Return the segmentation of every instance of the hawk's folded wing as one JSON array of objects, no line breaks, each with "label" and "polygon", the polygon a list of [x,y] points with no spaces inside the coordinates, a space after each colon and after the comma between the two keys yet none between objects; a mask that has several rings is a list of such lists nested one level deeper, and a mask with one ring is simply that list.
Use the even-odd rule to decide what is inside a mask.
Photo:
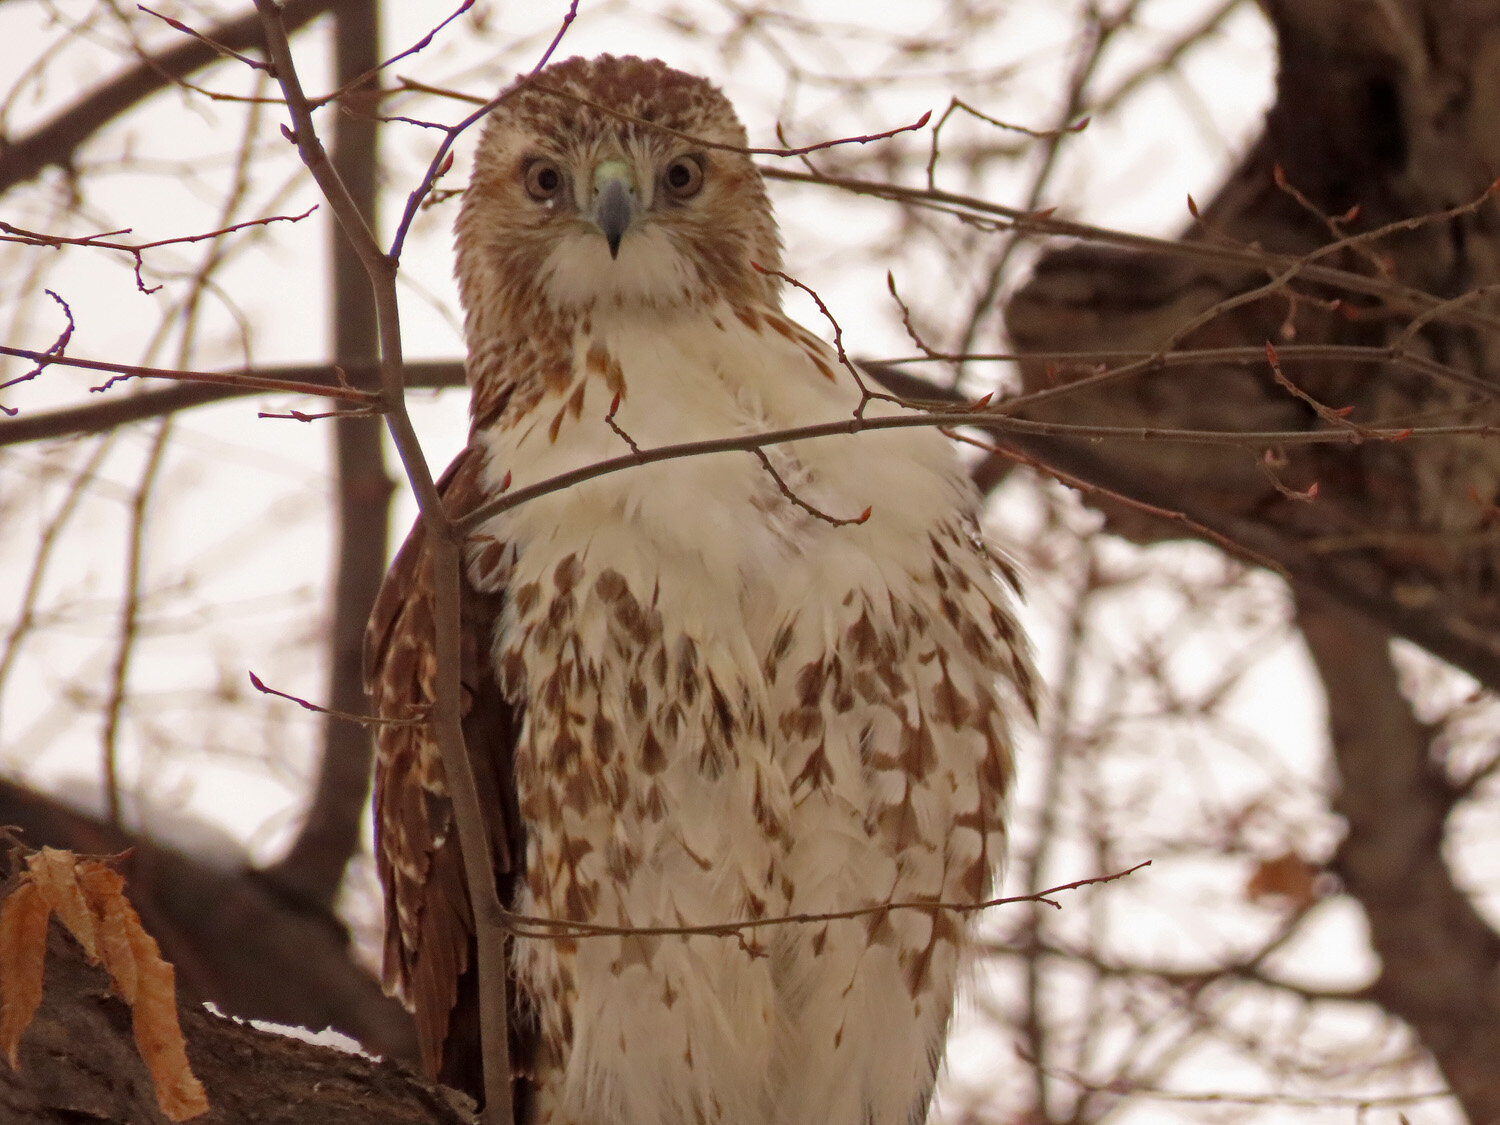
[{"label": "hawk's folded wing", "polygon": [[[455,821],[434,732],[427,720],[435,695],[433,556],[419,521],[400,550],[377,597],[365,639],[365,684],[377,716],[392,721],[377,728],[374,816],[377,862],[387,908],[382,979],[412,1008],[425,1072],[478,1098],[482,1095],[473,918]],[[512,766],[521,713],[503,698],[492,668],[492,641],[505,594],[477,589],[466,572],[461,578],[461,624],[463,733],[485,813],[489,858],[502,904],[509,904],[524,863],[524,833],[517,808]],[[483,482],[481,453],[470,447],[457,458],[437,484],[450,517],[462,517],[488,499]],[[512,1065],[522,1084],[534,1034],[512,1018]],[[519,1121],[525,1090],[516,1089]]]}]

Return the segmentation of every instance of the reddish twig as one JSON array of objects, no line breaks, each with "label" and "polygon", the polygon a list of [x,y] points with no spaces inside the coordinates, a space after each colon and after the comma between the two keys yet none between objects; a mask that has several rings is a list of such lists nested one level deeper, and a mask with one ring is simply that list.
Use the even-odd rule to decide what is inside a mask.
[{"label": "reddish twig", "polygon": [[[931,118],[931,111],[925,112],[913,122],[878,132],[841,137],[801,146],[751,147],[714,141],[641,118],[582,96],[534,81],[535,70],[530,77],[520,81],[499,97],[487,100],[475,95],[402,77],[400,89],[448,98],[479,106],[478,116],[483,116],[522,88],[530,88],[589,107],[622,121],[644,127],[707,149],[739,153],[744,155],[784,158],[799,158],[818,151],[851,145],[864,145],[923,128]],[[428,122],[412,122],[423,125],[437,124]]]},{"label": "reddish twig", "polygon": [[771,477],[782,495],[795,506],[817,519],[836,527],[862,524],[868,521],[872,513],[872,508],[867,506],[859,516],[850,518],[835,517],[817,508],[796,494],[774,466],[763,448],[757,447],[751,451],[763,468]]},{"label": "reddish twig", "polygon": [[[148,378],[225,386],[247,391],[268,391],[337,399],[378,408],[383,401],[378,394],[354,388],[264,377],[250,372],[225,373],[159,368],[80,358],[0,345],[0,354],[32,360],[44,366],[53,364],[87,370],[114,373],[105,383],[89,388],[96,393],[105,392],[118,383],[133,378]],[[34,372],[0,386],[8,386],[36,377]],[[0,407],[5,413],[14,415],[16,410]]]},{"label": "reddish twig", "polygon": [[132,228],[125,228],[102,235],[79,237],[56,236],[28,230],[0,221],[0,241],[16,242],[21,244],[56,247],[74,246],[114,250],[130,254],[134,259],[134,271],[138,290],[145,295],[155,294],[162,286],[146,286],[142,275],[144,251],[177,244],[189,244],[217,238],[249,227],[264,226],[278,222],[297,222],[309,217],[318,207],[314,205],[300,215],[278,215],[249,220],[204,233],[163,239],[139,244],[131,244],[108,241],[109,236],[130,233]]},{"label": "reddish twig", "polygon": [[1277,470],[1285,468],[1288,464],[1288,457],[1279,449],[1265,449],[1256,460],[1257,466],[1276,492],[1286,499],[1300,503],[1309,503],[1316,499],[1319,492],[1319,484],[1314,480],[1306,489],[1298,490],[1284,483],[1277,474]]},{"label": "reddish twig", "polygon": [[179,32],[187,35],[205,45],[222,57],[232,59],[254,69],[266,71],[270,69],[266,63],[243,54],[221,43],[178,20],[138,3],[137,9],[160,20]]},{"label": "reddish twig", "polygon": [[[272,379],[282,386],[294,383],[306,383],[325,388],[347,382],[343,368],[330,364],[301,364],[247,370],[236,377],[246,381],[245,385],[205,385],[183,381],[159,390],[148,390],[128,396],[113,395],[101,402],[43,411],[0,422],[0,446],[103,432],[119,426],[206,404],[257,393],[257,384]],[[408,386],[431,388],[463,387],[463,365],[458,361],[432,361],[406,364]],[[349,365],[348,375],[367,377],[378,370],[376,363]]]},{"label": "reddish twig", "polygon": [[[52,363],[68,362],[64,353],[76,327],[70,306],[60,295],[50,289],[43,290],[63,311],[66,323],[53,344],[43,352],[0,347],[0,354],[8,354],[32,360],[36,365],[25,374],[0,384],[0,390],[34,380]],[[13,417],[19,412],[17,408],[9,408],[0,403],[0,413]]]},{"label": "reddish twig", "polygon": [[396,719],[358,714],[328,708],[311,702],[301,697],[273,688],[266,684],[252,671],[246,671],[253,688],[259,693],[287,700],[306,710],[317,714],[341,719],[368,727],[385,726],[425,726],[430,720],[426,714],[414,718]]},{"label": "reddish twig", "polygon": [[1110,488],[1087,481],[1075,475],[1049,465],[1010,445],[981,439],[946,428],[945,433],[953,440],[976,447],[1026,466],[1080,492],[1110,500],[1152,517],[1181,525],[1195,535],[1215,544],[1230,554],[1253,564],[1270,570],[1290,582],[1290,575],[1277,561],[1238,542],[1176,510],[1142,501]]},{"label": "reddish twig", "polygon": [[267,420],[292,420],[306,423],[329,419],[343,419],[378,417],[382,413],[379,409],[371,408],[360,410],[332,411],[309,413],[296,410],[290,410],[283,412],[273,412],[263,411],[257,412],[256,418]]},{"label": "reddish twig", "polygon": [[1194,444],[1224,444],[1260,447],[1267,445],[1349,444],[1357,440],[1399,441],[1464,434],[1500,435],[1500,426],[1480,424],[1393,429],[1368,428],[1360,435],[1329,431],[1266,431],[1226,432],[1052,423],[1011,417],[995,408],[924,412],[915,408],[906,416],[858,417],[749,435],[667,444],[604,460],[562,473],[481,505],[454,525],[458,534],[467,535],[494,516],[537,497],[559,491],[591,479],[663,461],[732,452],[749,452],[758,448],[825,437],[918,426],[975,426],[1021,434],[1144,441],[1176,441]]},{"label": "reddish twig", "polygon": [[747,147],[712,141],[694,134],[674,129],[657,122],[646,120],[583,96],[532,81],[527,84],[532,88],[591,108],[622,121],[642,126],[706,149],[733,152],[751,156],[765,156],[783,158],[802,157],[812,153],[841,146],[869,144],[923,128],[931,118],[931,111],[926,111],[916,120],[908,124],[877,132],[843,137],[795,147]]},{"label": "reddish twig", "polygon": [[1330,424],[1353,432],[1359,440],[1364,440],[1365,429],[1347,418],[1353,407],[1331,408],[1297,386],[1284,374],[1277,351],[1269,340],[1264,343],[1265,355],[1275,382],[1294,397],[1310,407],[1319,418]]},{"label": "reddish twig", "polygon": [[1055,140],[1066,134],[1081,132],[1090,124],[1090,117],[1086,116],[1071,124],[1053,129],[1036,129],[1003,121],[981,112],[955,96],[933,127],[928,161],[925,168],[926,180],[929,187],[935,186],[935,171],[939,156],[939,142],[942,129],[954,113],[961,111],[987,124],[1006,132],[1014,132],[1033,139]]},{"label": "reddish twig", "polygon": [[861,392],[861,399],[854,412],[854,418],[862,418],[868,402],[873,399],[880,399],[900,405],[904,405],[896,397],[880,392],[871,391],[862,375],[850,359],[844,347],[842,328],[821,297],[814,289],[781,270],[769,269],[752,261],[752,268],[762,274],[776,277],[808,295],[815,303],[820,312],[832,327],[834,335],[833,345],[840,365],[848,371]]},{"label": "reddish twig", "polygon": [[462,0],[460,6],[425,34],[413,45],[393,55],[351,80],[344,83],[337,89],[321,97],[309,99],[310,106],[316,109],[341,98],[351,91],[360,89],[382,72],[401,60],[414,55],[427,48],[443,29],[473,7],[475,0]]},{"label": "reddish twig", "polygon": [[941,359],[946,357],[941,356],[924,341],[912,322],[911,311],[898,292],[892,271],[887,270],[887,287],[900,312],[903,327],[908,337],[921,353],[924,359]]},{"label": "reddish twig", "polygon": [[616,418],[617,413],[622,400],[622,395],[617,391],[612,400],[610,407],[605,416],[605,420],[614,433],[624,441],[633,453],[640,454],[641,448],[631,435],[618,425]]},{"label": "reddish twig", "polygon": [[441,127],[445,135],[435,152],[422,179],[409,195],[392,241],[390,256],[399,261],[411,225],[437,180],[452,164],[451,149],[458,138],[474,124],[518,92],[549,62],[577,15],[579,0],[571,0],[556,33],[527,76],[499,95],[479,105],[477,109],[453,125]]}]

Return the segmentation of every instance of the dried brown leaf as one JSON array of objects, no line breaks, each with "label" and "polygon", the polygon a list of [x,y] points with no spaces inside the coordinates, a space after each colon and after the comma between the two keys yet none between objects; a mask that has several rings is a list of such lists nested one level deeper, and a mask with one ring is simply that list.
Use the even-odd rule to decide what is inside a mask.
[{"label": "dried brown leaf", "polygon": [[115,992],[129,1004],[134,1005],[138,989],[138,979],[130,933],[130,920],[135,914],[124,894],[124,879],[119,873],[95,861],[86,860],[79,865],[78,878],[97,916],[99,932],[100,959],[110,975]]},{"label": "dried brown leaf", "polygon": [[0,905],[0,1039],[13,1068],[17,1066],[19,1042],[42,997],[48,920],[53,911],[81,944],[89,960],[106,968],[115,992],[130,1005],[136,1045],[151,1075],[160,1109],[172,1121],[183,1121],[209,1110],[206,1093],[190,1068],[176,1010],[174,973],[124,894],[124,878],[101,860],[79,859],[69,851],[45,848],[29,856],[21,883]]},{"label": "dried brown leaf", "polygon": [[79,868],[79,881],[98,917],[104,965],[117,992],[131,1005],[136,1045],[152,1076],[160,1109],[172,1121],[183,1121],[209,1110],[206,1092],[190,1068],[176,1009],[174,968],[162,958],[156,941],[143,929],[138,916],[124,894],[124,881],[118,872],[97,861],[84,861]]},{"label": "dried brown leaf", "polygon": [[44,968],[50,907],[30,880],[20,884],[0,905],[0,1040],[13,1070],[19,1066],[18,1054],[20,1039],[29,1025],[42,998]]},{"label": "dried brown leaf", "polygon": [[70,932],[79,941],[92,964],[99,961],[97,928],[94,915],[77,880],[78,858],[70,851],[45,847],[26,857],[31,882]]},{"label": "dried brown leaf", "polygon": [[1247,897],[1256,902],[1272,897],[1284,898],[1297,908],[1305,908],[1318,898],[1317,882],[1320,871],[1294,852],[1289,851],[1275,858],[1261,861],[1257,866],[1246,886]]}]

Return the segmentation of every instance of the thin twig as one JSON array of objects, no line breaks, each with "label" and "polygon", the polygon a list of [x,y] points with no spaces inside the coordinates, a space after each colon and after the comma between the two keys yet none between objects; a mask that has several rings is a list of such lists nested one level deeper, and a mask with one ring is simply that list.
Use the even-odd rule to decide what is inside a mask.
[{"label": "thin twig", "polygon": [[1474,424],[1395,429],[1368,427],[1359,434],[1328,430],[1256,431],[1213,431],[1055,423],[1015,418],[985,410],[926,412],[916,410],[907,415],[853,418],[741,436],[666,444],[595,462],[528,485],[482,505],[456,523],[457,533],[467,535],[493,517],[530,500],[602,476],[663,461],[732,452],[739,452],[816,438],[922,426],[975,426],[1007,433],[1152,442],[1171,441],[1193,444],[1257,446],[1277,445],[1350,444],[1365,440],[1397,442],[1462,434],[1500,438],[1500,425]]},{"label": "thin twig", "polygon": [[835,517],[817,508],[796,494],[774,466],[763,448],[758,447],[750,451],[756,456],[762,467],[772,478],[782,496],[794,505],[815,518],[835,527],[863,524],[869,520],[873,509],[867,506],[859,516],[850,518]]},{"label": "thin twig", "polygon": [[287,700],[310,712],[355,723],[367,727],[398,726],[425,726],[430,720],[426,713],[414,718],[395,719],[348,712],[324,707],[298,696],[268,686],[252,671],[247,671],[249,679],[256,692]]},{"label": "thin twig", "polygon": [[1053,129],[1037,129],[1000,120],[982,112],[955,96],[933,127],[928,159],[925,169],[925,176],[928,187],[935,187],[936,166],[939,159],[939,144],[941,131],[953,114],[960,111],[1003,131],[1018,133],[1030,138],[1050,140],[1058,138],[1063,134],[1081,132],[1089,125],[1090,117],[1083,117],[1072,123]]},{"label": "thin twig", "polygon": [[363,405],[378,406],[383,404],[379,395],[354,388],[262,377],[249,372],[220,373],[190,370],[160,368],[89,359],[0,345],[0,354],[34,361],[40,364],[71,367],[85,370],[114,373],[112,377],[100,385],[90,388],[94,393],[101,393],[127,379],[144,378],[210,384],[238,389],[245,392],[268,391],[337,399]]},{"label": "thin twig", "polygon": [[317,204],[298,215],[277,215],[243,221],[217,230],[193,235],[171,237],[144,243],[134,244],[111,241],[110,236],[132,232],[130,227],[100,235],[83,237],[69,237],[52,235],[20,228],[0,220],[0,241],[16,242],[21,244],[54,247],[73,246],[113,250],[130,254],[134,260],[134,270],[138,292],[148,296],[160,290],[161,286],[147,286],[142,275],[145,251],[170,245],[187,244],[219,239],[223,236],[246,228],[265,226],[279,222],[300,222],[317,210]]},{"label": "thin twig", "polygon": [[340,99],[352,91],[359,90],[382,72],[402,59],[412,56],[426,49],[443,29],[472,8],[476,0],[462,0],[460,6],[436,25],[429,29],[416,43],[385,59],[377,65],[342,83],[337,89],[319,98],[311,99],[309,103],[314,109]]},{"label": "thin twig", "polygon": [[[1296,278],[1378,298],[1397,310],[1416,313],[1451,304],[1449,300],[1388,280],[1322,264],[1322,260],[1359,243],[1372,241],[1442,222],[1473,211],[1487,201],[1493,189],[1458,207],[1405,219],[1325,245],[1303,255],[1275,253],[1253,246],[1203,240],[1174,240],[1109,229],[1033,211],[1005,206],[975,196],[848,177],[815,175],[770,165],[759,165],[760,174],[771,179],[830,187],[848,192],[912,204],[960,216],[989,216],[1029,233],[1046,234],[1200,260],[1235,264]],[[1458,306],[1444,309],[1439,320],[1500,332],[1500,316]]]},{"label": "thin twig", "polygon": [[931,118],[931,111],[926,111],[911,123],[876,132],[842,137],[794,147],[749,147],[714,141],[630,114],[610,106],[568,91],[532,81],[527,84],[530,88],[589,107],[624,122],[639,125],[706,149],[733,152],[749,156],[767,156],[783,158],[802,157],[815,152],[852,145],[863,145],[884,140],[925,127]]},{"label": "thin twig", "polygon": [[248,67],[259,70],[268,70],[267,64],[236,51],[176,19],[154,10],[144,4],[136,4],[139,10],[162,21],[174,29],[204,44],[221,57],[235,60]]},{"label": "thin twig", "polygon": [[[257,388],[222,384],[208,385],[180,382],[163,389],[143,391],[132,395],[115,395],[101,402],[0,419],[0,446],[101,433],[124,425],[199,406],[257,393]],[[283,385],[290,383],[310,384],[325,388],[351,380],[379,370],[374,361],[341,368],[332,364],[300,364],[247,370],[243,375],[251,380],[272,379]],[[406,364],[407,386],[422,388],[444,388],[464,386],[463,364],[458,361],[420,361]],[[379,408],[372,404],[365,408],[375,412]]]},{"label": "thin twig", "polygon": [[811,287],[781,270],[769,269],[752,261],[752,266],[757,272],[780,279],[806,294],[814,301],[819,311],[832,327],[834,335],[834,346],[839,363],[849,372],[861,393],[861,399],[854,412],[855,418],[862,418],[869,400],[878,399],[900,404],[894,396],[870,390],[863,376],[851,361],[844,348],[842,328],[819,294]]},{"label": "thin twig", "polygon": [[[65,350],[76,328],[71,308],[65,300],[50,288],[43,292],[62,309],[66,323],[53,344],[45,352],[31,352],[25,357],[33,359],[36,365],[31,371],[0,384],[1,390],[34,380],[52,363],[66,361]],[[18,409],[6,407],[0,403],[0,413],[13,417],[19,413]],[[0,355],[5,351],[0,348]]]},{"label": "thin twig", "polygon": [[1292,576],[1275,559],[1254,550],[1191,518],[1181,511],[1149,503],[1051,466],[1013,446],[977,438],[971,435],[951,430],[944,430],[950,439],[1013,460],[1080,492],[1115,502],[1156,519],[1179,524],[1194,535],[1213,543],[1231,555],[1276,573],[1289,582]]},{"label": "thin twig", "polygon": [[993,898],[977,902],[957,902],[941,900],[901,900],[838,911],[779,915],[734,922],[668,926],[613,925],[541,917],[506,911],[504,916],[508,929],[518,937],[555,940],[611,936],[704,936],[739,937],[747,932],[776,926],[812,924],[861,918],[901,910],[969,914],[1001,906],[1031,903],[1062,909],[1054,897],[1061,893],[1120,880],[1150,865],[1152,861],[1146,860],[1111,874],[1080,879],[1023,895]]},{"label": "thin twig", "polygon": [[605,417],[606,422],[613,432],[623,440],[633,453],[640,454],[641,448],[634,438],[621,427],[616,420],[617,413],[622,401],[622,395],[616,391]]},{"label": "thin twig", "polygon": [[550,60],[577,16],[579,0],[571,0],[556,33],[526,78],[518,82],[496,97],[484,102],[474,111],[453,125],[442,127],[445,135],[431,159],[424,175],[418,184],[410,193],[392,241],[391,258],[399,260],[411,225],[437,180],[452,165],[451,149],[461,135],[493,110],[518,93]]}]

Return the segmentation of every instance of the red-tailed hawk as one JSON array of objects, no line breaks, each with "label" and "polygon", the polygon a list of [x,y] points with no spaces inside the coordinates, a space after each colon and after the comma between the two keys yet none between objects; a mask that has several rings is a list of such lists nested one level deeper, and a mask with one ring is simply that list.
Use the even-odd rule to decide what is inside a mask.
[{"label": "red-tailed hawk", "polygon": [[[984,898],[1003,850],[1010,719],[1032,703],[1030,671],[994,558],[977,537],[977,497],[946,438],[925,427],[782,444],[765,454],[727,453],[630,469],[532,500],[491,520],[465,545],[464,636],[465,734],[490,819],[491,856],[502,900],[523,914],[628,927],[687,926],[916,901],[972,902]],[[733,109],[712,84],[653,61],[605,56],[557,63],[522,85],[490,115],[457,225],[458,275],[465,312],[473,420],[469,443],[440,483],[449,512],[461,516],[492,496],[645,446],[749,434],[851,416],[861,391],[831,349],[779,311],[777,227]],[[720,936],[517,937],[510,944],[518,1119],[572,1125],[909,1125],[924,1119],[949,1019],[967,920],[951,910],[903,909]],[[385,978],[414,1007],[426,1069],[477,1094],[472,919],[438,749],[427,727],[390,725],[380,731],[375,819],[387,910]],[[432,564],[419,527],[403,546],[380,595],[367,640],[367,684],[381,716],[416,716],[434,698]]]}]

